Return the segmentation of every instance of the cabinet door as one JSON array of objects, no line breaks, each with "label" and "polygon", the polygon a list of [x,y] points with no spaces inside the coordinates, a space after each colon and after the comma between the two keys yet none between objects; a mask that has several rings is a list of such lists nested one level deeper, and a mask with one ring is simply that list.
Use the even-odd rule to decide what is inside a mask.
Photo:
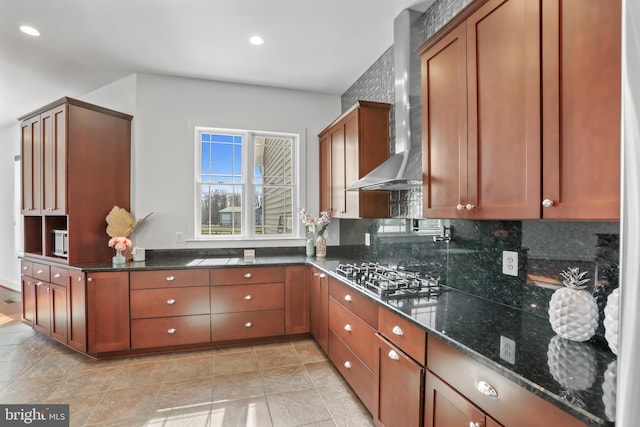
[{"label": "cabinet door", "polygon": [[427,218],[453,218],[457,216],[464,216],[464,211],[459,213],[456,207],[467,199],[467,110],[466,57],[466,26],[460,25],[430,49],[422,55],[422,113],[423,129],[422,154],[423,176],[423,215]]},{"label": "cabinet door", "polygon": [[328,132],[319,136],[319,172],[320,194],[320,209],[322,210],[334,208],[332,204],[331,169],[331,146]]},{"label": "cabinet door", "polygon": [[464,203],[469,218],[519,219],[540,217],[541,126],[540,71],[540,0],[491,0],[467,19],[468,142],[468,196]]},{"label": "cabinet door", "polygon": [[376,418],[380,425],[388,427],[415,427],[422,426],[423,415],[424,383],[424,368],[407,356],[399,349],[391,344],[379,335],[377,335],[377,369],[375,370],[378,392],[376,401],[377,405],[377,411]]},{"label": "cabinet door", "polygon": [[543,151],[543,186],[542,199],[553,201],[553,206],[542,209],[543,218],[619,220],[620,188],[620,172],[621,22],[621,0],[603,2],[596,0],[556,0],[545,3],[543,19]]},{"label": "cabinet door", "polygon": [[40,123],[39,116],[26,120],[21,123],[21,137],[22,193],[22,208],[21,210],[23,215],[40,215],[42,207],[42,153]]},{"label": "cabinet door", "polygon": [[331,208],[335,209],[334,214],[337,218],[344,218],[346,214],[345,173],[345,135],[343,122],[339,122],[329,133],[329,138],[331,147],[330,154],[331,198]]},{"label": "cabinet door", "polygon": [[308,268],[305,266],[287,266],[285,272],[285,334],[309,333],[310,328],[310,285],[308,281]]},{"label": "cabinet door", "polygon": [[50,283],[49,286],[49,293],[51,317],[51,336],[58,341],[66,344],[67,342],[68,333],[67,288],[58,284]]},{"label": "cabinet door", "polygon": [[360,176],[360,161],[359,157],[360,153],[359,128],[358,110],[353,110],[355,111],[346,117],[344,123],[344,161],[343,165],[344,169],[344,209],[343,218],[361,218],[360,205],[361,191],[347,191],[345,190],[359,180]]},{"label": "cabinet door", "polygon": [[87,352],[87,341],[86,290],[85,273],[76,271],[69,271],[67,275],[67,283],[68,305],[67,309],[68,335],[67,339],[68,345],[80,351]]},{"label": "cabinet door", "polygon": [[[424,425],[427,427],[439,427],[485,425],[485,414],[453,389],[429,371],[426,371],[425,399],[425,421]],[[487,424],[493,426],[500,426],[493,420],[494,424]]]},{"label": "cabinet door", "polygon": [[22,297],[22,321],[28,325],[32,327],[34,326],[35,312],[35,280],[28,276],[23,276],[21,281]]},{"label": "cabinet door", "polygon": [[51,336],[51,306],[49,293],[50,293],[49,283],[41,280],[35,280],[35,299],[33,328],[40,333],[47,336]]},{"label": "cabinet door", "polygon": [[66,104],[41,114],[40,118],[41,126],[41,135],[43,159],[42,163],[43,179],[42,195],[43,201],[43,210],[46,215],[53,214],[60,215],[66,213]]},{"label": "cabinet door", "polygon": [[130,349],[129,279],[127,272],[101,272],[87,274],[87,315],[88,353],[96,353]]},{"label": "cabinet door", "polygon": [[312,286],[310,298],[311,299],[310,308],[310,328],[312,334],[325,353],[328,353],[328,278],[326,274],[317,270],[313,270]]}]

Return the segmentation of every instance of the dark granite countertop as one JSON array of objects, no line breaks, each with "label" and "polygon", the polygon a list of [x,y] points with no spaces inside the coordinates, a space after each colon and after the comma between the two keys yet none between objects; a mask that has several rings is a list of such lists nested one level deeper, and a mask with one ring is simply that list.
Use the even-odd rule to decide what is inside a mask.
[{"label": "dark granite countertop", "polygon": [[[395,300],[381,300],[379,296],[355,286],[343,277],[335,273],[337,266],[342,262],[353,262],[353,260],[308,258],[295,255],[291,256],[258,257],[250,261],[240,258],[174,258],[170,257],[148,260],[144,262],[130,262],[121,266],[114,266],[107,262],[73,266],[86,272],[99,271],[123,271],[193,268],[204,268],[307,264],[320,268],[335,278],[402,315],[474,359],[564,410],[589,425],[600,426],[612,426],[615,412],[616,357],[606,347],[593,342],[579,343],[565,340],[555,335],[547,319],[446,287],[441,295],[436,298],[414,298]],[[506,338],[515,342],[515,350],[511,356],[502,358],[500,354],[500,342]]]}]

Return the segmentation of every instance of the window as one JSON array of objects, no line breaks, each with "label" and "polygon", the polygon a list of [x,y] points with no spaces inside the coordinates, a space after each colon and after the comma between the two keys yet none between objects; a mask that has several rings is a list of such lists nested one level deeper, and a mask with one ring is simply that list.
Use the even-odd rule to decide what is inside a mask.
[{"label": "window", "polygon": [[296,189],[297,185],[295,164],[298,135],[251,131],[196,127],[197,151],[199,169],[197,173],[197,193],[199,197],[197,237],[209,239],[234,237],[243,238],[268,238],[293,236],[294,230],[293,224]]}]

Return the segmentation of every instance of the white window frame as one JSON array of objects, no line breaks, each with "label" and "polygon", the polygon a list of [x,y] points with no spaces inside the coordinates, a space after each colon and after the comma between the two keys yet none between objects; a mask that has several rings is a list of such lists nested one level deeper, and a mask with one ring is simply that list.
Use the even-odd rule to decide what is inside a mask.
[{"label": "white window frame", "polygon": [[242,187],[241,206],[253,206],[255,190],[254,177],[254,136],[279,136],[293,139],[292,156],[292,206],[291,210],[292,218],[297,218],[297,206],[306,184],[302,170],[304,164],[303,133],[299,132],[263,130],[253,130],[246,127],[225,127],[203,124],[192,124],[194,145],[194,176],[193,180],[194,196],[193,203],[194,211],[193,238],[197,241],[210,241],[214,242],[227,241],[262,240],[287,240],[300,238],[300,227],[292,223],[292,232],[288,234],[270,234],[264,235],[255,233],[255,209],[242,209],[241,220],[241,234],[203,235],[201,231],[200,191],[202,166],[201,152],[202,152],[200,135],[202,131],[213,133],[226,133],[242,135],[242,182],[238,185]]}]

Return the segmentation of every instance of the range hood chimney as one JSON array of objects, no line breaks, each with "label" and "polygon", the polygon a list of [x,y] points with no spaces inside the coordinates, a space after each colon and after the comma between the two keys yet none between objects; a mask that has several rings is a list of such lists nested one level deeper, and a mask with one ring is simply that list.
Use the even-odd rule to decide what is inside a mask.
[{"label": "range hood chimney", "polygon": [[421,44],[423,35],[420,30],[419,21],[422,13],[411,9],[405,9],[394,19],[394,66],[395,88],[395,153],[388,159],[350,187],[349,190],[402,190],[419,187],[422,183],[421,150],[421,118],[420,59],[415,52]]}]

